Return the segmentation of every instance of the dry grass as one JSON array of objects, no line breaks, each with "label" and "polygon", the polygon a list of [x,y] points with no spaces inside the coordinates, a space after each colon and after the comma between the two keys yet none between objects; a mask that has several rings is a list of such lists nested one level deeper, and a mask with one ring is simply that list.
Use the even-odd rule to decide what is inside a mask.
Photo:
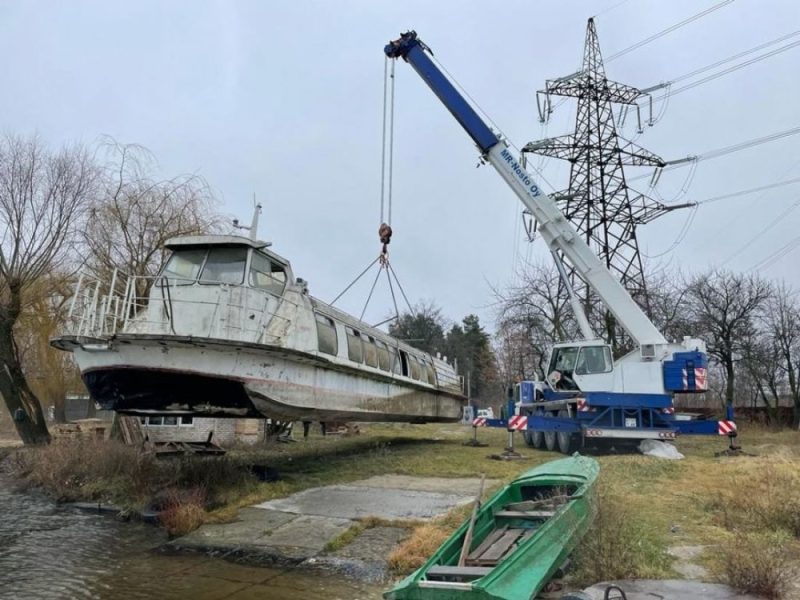
[{"label": "dry grass", "polygon": [[215,508],[252,491],[257,484],[246,468],[230,459],[189,457],[180,459],[160,460],[154,456],[118,442],[89,439],[61,439],[45,447],[27,449],[17,453],[15,462],[17,474],[25,479],[28,484],[39,487],[59,501],[91,500],[114,503],[125,509],[140,509],[152,502],[163,503],[158,497],[168,490],[187,490],[202,489],[206,507]]},{"label": "dry grass", "polygon": [[435,523],[429,523],[416,527],[410,537],[389,554],[388,561],[391,571],[402,575],[420,567],[452,533],[449,528]]},{"label": "dry grass", "polygon": [[467,505],[452,510],[442,517],[429,522],[421,523],[414,527],[410,536],[395,548],[389,556],[388,561],[390,569],[397,574],[406,574],[422,566],[435,551],[462,523],[472,513],[472,505]]},{"label": "dry grass", "polygon": [[204,507],[206,502],[206,492],[200,488],[195,488],[187,491],[172,490],[168,493],[166,501],[159,515],[160,522],[171,537],[178,537],[186,534],[197,528],[204,522],[206,512]]},{"label": "dry grass", "polygon": [[785,534],[773,533],[768,534],[758,533],[740,533],[735,535],[731,543],[720,549],[720,559],[722,566],[723,580],[740,592],[756,594],[772,600],[786,597],[797,577],[798,571],[791,555],[790,541]]},{"label": "dry grass", "polygon": [[17,468],[30,484],[41,488],[60,501],[93,500],[115,502],[123,498],[141,498],[141,493],[146,491],[157,467],[154,459],[150,456],[139,453],[136,449],[117,442],[103,442],[92,439],[80,440],[65,439],[55,441],[48,446],[27,449],[17,454]]},{"label": "dry grass", "polygon": [[[561,455],[529,449],[517,437],[519,451],[527,458],[521,462],[499,462],[485,459],[506,445],[506,431],[482,429],[478,437],[491,445],[487,448],[471,448],[460,445],[472,431],[456,425],[368,425],[359,437],[313,436],[306,441],[233,449],[223,458],[156,461],[123,446],[86,441],[73,445],[54,444],[50,447],[22,453],[29,480],[63,499],[104,499],[124,505],[143,505],[162,489],[190,490],[197,488],[205,491],[203,522],[233,521],[240,507],[288,495],[305,489],[391,473],[419,476],[473,477],[482,472],[495,479],[509,481],[524,471]],[[790,565],[800,564],[800,474],[800,432],[785,430],[778,432],[741,423],[740,443],[757,457],[715,458],[714,453],[725,448],[726,440],[714,437],[683,438],[677,443],[686,460],[664,461],[637,455],[600,455],[602,492],[598,522],[586,540],[599,536],[597,559],[613,557],[611,562],[583,568],[587,578],[616,570],[627,575],[658,577],[670,575],[670,565],[663,552],[670,545],[702,545],[709,548],[701,560],[722,580],[739,585],[726,570],[718,540],[732,539],[741,532],[740,543],[747,544],[764,536],[781,535]],[[468,517],[468,506],[430,523],[412,525],[411,535],[389,558],[396,573],[406,573],[417,567]],[[259,482],[249,475],[249,465],[267,465],[279,471],[281,480],[270,483]]]},{"label": "dry grass", "polygon": [[602,483],[596,491],[594,502],[595,515],[590,531],[579,544],[574,555],[575,569],[571,576],[574,582],[587,585],[603,580],[634,579],[649,578],[658,579],[671,575],[664,532],[650,526],[639,518],[626,504],[625,495],[608,483]]}]

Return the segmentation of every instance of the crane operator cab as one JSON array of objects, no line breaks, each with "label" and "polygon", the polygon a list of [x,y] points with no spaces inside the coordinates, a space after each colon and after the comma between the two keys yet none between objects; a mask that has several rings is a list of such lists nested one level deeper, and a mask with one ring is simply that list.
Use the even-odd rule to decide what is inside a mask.
[{"label": "crane operator cab", "polygon": [[552,351],[548,371],[547,381],[555,391],[611,391],[613,384],[613,360],[610,346],[596,341],[577,344],[573,343],[555,346]]}]

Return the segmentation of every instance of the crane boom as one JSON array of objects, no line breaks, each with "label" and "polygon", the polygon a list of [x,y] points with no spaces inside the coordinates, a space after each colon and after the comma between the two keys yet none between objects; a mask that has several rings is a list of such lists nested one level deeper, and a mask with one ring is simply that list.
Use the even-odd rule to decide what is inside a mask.
[{"label": "crane boom", "polygon": [[488,126],[428,55],[429,50],[413,30],[386,45],[384,52],[391,59],[402,58],[412,66],[475,142],[485,160],[493,166],[538,222],[538,231],[551,251],[560,251],[579,275],[598,295],[620,324],[640,347],[666,345],[667,341],[622,285],[605,266],[580,236],[555,203],[539,186],[508,148],[508,143]]}]

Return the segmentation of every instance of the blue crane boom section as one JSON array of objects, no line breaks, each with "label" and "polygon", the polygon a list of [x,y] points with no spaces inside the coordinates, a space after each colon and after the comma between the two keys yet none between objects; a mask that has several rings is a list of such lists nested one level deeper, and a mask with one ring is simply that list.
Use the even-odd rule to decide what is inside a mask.
[{"label": "blue crane boom section", "polygon": [[459,122],[484,154],[499,142],[497,134],[487,125],[434,63],[425,51],[427,47],[417,38],[416,32],[411,31],[401,35],[398,40],[391,42],[385,46],[384,51],[389,58],[402,58],[411,65],[455,118]]}]

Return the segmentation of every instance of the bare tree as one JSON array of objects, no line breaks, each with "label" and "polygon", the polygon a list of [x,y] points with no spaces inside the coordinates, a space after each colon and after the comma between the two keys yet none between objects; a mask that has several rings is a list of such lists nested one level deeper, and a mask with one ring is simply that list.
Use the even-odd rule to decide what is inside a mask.
[{"label": "bare tree", "polygon": [[91,158],[83,147],[74,146],[55,152],[48,151],[36,136],[28,139],[6,134],[0,141],[0,304],[0,394],[13,417],[18,434],[25,444],[47,443],[50,438],[39,400],[28,385],[19,358],[19,348],[15,339],[15,327],[25,307],[26,292],[47,274],[64,268],[71,258],[77,235],[77,229],[96,190],[97,171]]},{"label": "bare tree", "polygon": [[[88,252],[87,266],[98,278],[107,280],[115,268],[130,276],[151,277],[157,274],[168,256],[163,244],[171,237],[207,233],[219,227],[223,219],[215,209],[215,201],[209,187],[203,179],[195,175],[187,175],[161,180],[154,177],[155,161],[147,150],[137,145],[125,145],[112,141],[105,146],[110,158],[104,173],[102,193],[93,206],[84,239]],[[140,281],[139,295],[145,295],[148,288]]]},{"label": "bare tree", "polygon": [[687,285],[687,308],[692,317],[693,335],[706,341],[709,355],[717,359],[722,367],[725,375],[725,402],[729,405],[733,405],[735,392],[735,362],[743,357],[745,340],[750,339],[753,334],[756,318],[772,294],[772,288],[770,284],[756,276],[738,274],[727,271],[715,271],[692,278]]},{"label": "bare tree", "polygon": [[554,342],[575,339],[578,335],[577,325],[557,271],[552,262],[538,262],[527,266],[518,273],[518,283],[503,290],[493,289],[498,309],[497,318],[500,365],[508,384],[521,379],[537,378],[537,373],[544,373],[547,367],[546,363],[548,351]]},{"label": "bare tree", "polygon": [[787,385],[793,408],[792,426],[797,429],[800,425],[800,304],[796,293],[784,285],[779,285],[767,303],[764,320],[766,325],[767,335],[774,359],[774,366],[781,371]]},{"label": "bare tree", "polygon": [[753,386],[749,393],[751,403],[754,409],[759,399],[764,405],[766,410],[766,418],[768,423],[777,425],[779,418],[779,405],[780,391],[786,375],[781,368],[780,351],[766,329],[759,329],[754,331],[752,335],[742,343],[743,355],[741,363],[743,370],[740,374],[739,379],[744,382],[744,386]]}]

